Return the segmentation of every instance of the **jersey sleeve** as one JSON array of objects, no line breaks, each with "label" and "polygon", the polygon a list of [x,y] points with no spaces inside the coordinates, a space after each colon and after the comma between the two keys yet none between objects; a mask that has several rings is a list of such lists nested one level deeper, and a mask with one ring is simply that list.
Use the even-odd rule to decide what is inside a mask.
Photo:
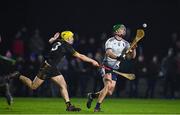
[{"label": "jersey sleeve", "polygon": [[128,49],[130,47],[130,43],[129,42],[125,42],[125,49]]},{"label": "jersey sleeve", "polygon": [[123,50],[122,51],[121,55],[125,54],[125,53],[128,49],[130,46],[129,42],[125,41],[125,46]]},{"label": "jersey sleeve", "polygon": [[71,55],[72,56],[76,54],[78,52],[69,44],[67,44],[66,47],[67,53]]},{"label": "jersey sleeve", "polygon": [[113,44],[111,40],[107,40],[105,44],[105,50],[110,49],[114,48],[113,47]]}]

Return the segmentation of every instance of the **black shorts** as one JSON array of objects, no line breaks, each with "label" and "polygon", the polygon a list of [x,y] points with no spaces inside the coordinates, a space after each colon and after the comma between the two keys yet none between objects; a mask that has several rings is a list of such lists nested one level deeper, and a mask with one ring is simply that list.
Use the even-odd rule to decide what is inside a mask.
[{"label": "black shorts", "polygon": [[39,71],[37,75],[37,77],[43,80],[47,79],[60,75],[62,75],[60,71],[58,71],[56,67],[52,67],[51,65],[47,64],[47,62],[44,62],[41,66]]}]

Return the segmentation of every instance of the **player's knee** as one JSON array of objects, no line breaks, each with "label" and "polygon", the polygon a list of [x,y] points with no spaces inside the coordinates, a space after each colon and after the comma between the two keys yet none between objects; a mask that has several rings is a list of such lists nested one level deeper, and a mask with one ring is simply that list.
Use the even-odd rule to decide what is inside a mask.
[{"label": "player's knee", "polygon": [[37,86],[36,85],[32,85],[31,88],[32,90],[36,90],[37,88]]},{"label": "player's knee", "polygon": [[105,86],[107,89],[108,91],[111,87],[111,84],[109,83],[108,82]]},{"label": "player's knee", "polygon": [[59,86],[60,90],[68,89],[66,88],[68,87],[64,84],[60,84]]},{"label": "player's knee", "polygon": [[110,96],[114,93],[110,90],[108,92],[109,97]]},{"label": "player's knee", "polygon": [[67,88],[64,86],[63,86],[59,88],[63,90]]},{"label": "player's knee", "polygon": [[34,87],[31,87],[31,90],[36,90],[38,88]]},{"label": "player's knee", "polygon": [[110,84],[108,91],[108,95],[112,95],[114,90],[114,87],[111,85]]}]

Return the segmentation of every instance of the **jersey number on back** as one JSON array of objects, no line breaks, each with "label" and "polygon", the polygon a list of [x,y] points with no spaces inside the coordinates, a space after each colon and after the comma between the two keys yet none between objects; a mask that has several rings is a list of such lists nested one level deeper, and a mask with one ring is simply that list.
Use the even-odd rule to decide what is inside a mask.
[{"label": "jersey number on back", "polygon": [[52,51],[53,51],[57,50],[60,45],[61,47],[61,43],[59,42],[58,42],[54,44],[51,50]]}]

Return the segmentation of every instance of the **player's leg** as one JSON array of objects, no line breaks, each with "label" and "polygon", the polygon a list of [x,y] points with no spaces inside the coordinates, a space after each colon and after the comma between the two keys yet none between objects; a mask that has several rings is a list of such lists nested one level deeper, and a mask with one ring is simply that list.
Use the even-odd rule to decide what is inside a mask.
[{"label": "player's leg", "polygon": [[5,95],[8,105],[11,105],[13,102],[13,98],[11,94],[10,89],[9,83],[5,83]]},{"label": "player's leg", "polygon": [[95,93],[88,93],[87,96],[87,100],[88,98],[86,105],[86,106],[89,110],[91,107],[91,106],[93,99],[97,97],[98,94],[99,96],[99,92]]},{"label": "player's leg", "polygon": [[4,95],[9,106],[10,105],[11,105],[13,101],[13,97],[11,96],[9,84],[7,81],[6,83],[4,79],[0,79],[0,93],[1,91]]},{"label": "player's leg", "polygon": [[66,111],[79,111],[82,109],[78,108],[74,107],[76,106],[71,105],[68,92],[67,89],[67,85],[64,79],[63,75],[60,75],[50,78],[59,86],[61,94],[65,101],[67,107]]},{"label": "player's leg", "polygon": [[101,91],[94,93],[88,93],[87,98],[88,96],[88,100],[86,104],[87,108],[91,108],[91,106],[93,99],[99,97],[100,93],[102,96],[102,94],[106,95],[108,93],[108,89],[109,83],[110,85],[112,80],[111,79],[111,74],[107,73],[109,74],[105,74],[103,78],[104,86],[103,90],[102,88]]},{"label": "player's leg", "polygon": [[97,101],[96,105],[94,109],[94,112],[98,112],[101,111],[101,107],[100,109],[101,104],[106,96],[108,95],[108,92],[110,88],[111,82],[109,79],[104,79],[104,88],[99,92]]},{"label": "player's leg", "polygon": [[4,81],[6,82],[10,82],[10,79],[16,78],[20,78],[19,77],[21,74],[17,71],[14,72],[4,76]]},{"label": "player's leg", "polygon": [[[103,75],[104,88],[99,91],[100,92],[92,93],[88,93],[87,98],[88,96],[88,100],[86,104],[87,108],[91,108],[91,105],[94,98],[98,98],[100,93],[103,91],[103,92],[107,90],[107,84],[106,86],[107,82],[106,84],[105,81],[106,79],[104,79],[105,78],[107,77],[107,80],[108,80],[112,81],[111,80],[111,76],[107,75],[109,74],[105,74]],[[108,76],[110,78],[108,79]]]},{"label": "player's leg", "polygon": [[117,79],[116,75],[112,74],[112,76],[111,81],[112,79],[111,84],[108,91],[107,95],[111,96],[113,93],[115,89]]},{"label": "player's leg", "polygon": [[38,88],[44,81],[45,80],[41,79],[41,78],[45,77],[42,75],[45,75],[41,72],[43,71],[39,71],[38,75],[35,77],[33,81],[27,77],[23,75],[22,75],[17,71],[15,72],[14,72],[10,74],[5,77],[6,81],[9,81],[10,79],[17,78],[20,80],[31,89],[34,90]]},{"label": "player's leg", "polygon": [[[94,93],[91,92],[87,94],[87,101],[86,106],[88,109],[91,108],[91,105],[93,101],[93,99],[98,97],[101,91]],[[99,70],[100,73],[102,77],[104,77],[106,73],[105,69],[103,68]]]},{"label": "player's leg", "polygon": [[65,102],[69,102],[70,101],[67,89],[67,85],[65,81],[63,76],[61,75],[59,75],[55,77],[50,78],[53,80],[51,81],[53,81],[59,86],[60,90],[61,96],[64,98]]},{"label": "player's leg", "polygon": [[104,100],[106,96],[111,95],[112,95],[113,91],[114,91],[116,83],[116,81],[112,80],[112,75],[110,74],[106,74],[103,79],[104,84],[104,88],[99,92],[99,96],[98,97],[96,106],[94,110],[94,112],[99,112],[100,110],[100,106],[103,101]]},{"label": "player's leg", "polygon": [[31,89],[34,90],[38,88],[44,81],[44,80],[39,78],[39,77],[36,76],[33,81],[27,77],[22,75],[20,75],[19,79],[26,85]]},{"label": "player's leg", "polygon": [[16,77],[18,75],[17,72],[14,72],[7,75],[3,76],[0,77],[0,87],[2,87],[3,88],[7,103],[9,104],[7,105],[11,105],[13,102],[13,98],[10,91],[10,83],[9,78],[12,77]]}]

